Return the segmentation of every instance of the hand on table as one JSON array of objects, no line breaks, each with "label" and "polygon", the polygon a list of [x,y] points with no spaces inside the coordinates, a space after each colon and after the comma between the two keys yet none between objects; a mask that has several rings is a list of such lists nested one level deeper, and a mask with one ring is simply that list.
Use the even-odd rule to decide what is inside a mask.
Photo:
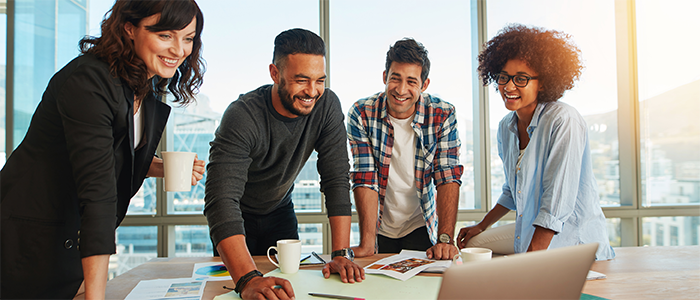
[{"label": "hand on table", "polygon": [[426,251],[426,254],[429,259],[444,260],[451,260],[455,255],[459,254],[459,249],[454,245],[446,243],[437,243]]},{"label": "hand on table", "polygon": [[469,240],[484,231],[483,230],[479,225],[480,224],[475,224],[477,225],[469,226],[461,228],[459,234],[457,238],[457,245],[461,248],[465,248]]},{"label": "hand on table", "polygon": [[199,160],[197,159],[197,155],[195,155],[195,157],[193,165],[192,178],[191,185],[194,186],[198,183],[197,182],[201,180],[205,171],[205,163],[203,160]]},{"label": "hand on table", "polygon": [[345,283],[351,283],[360,282],[365,278],[364,269],[358,266],[358,265],[344,257],[340,256],[336,256],[336,257],[325,265],[322,271],[325,278],[329,278],[331,273],[337,273],[341,276],[341,281]]},{"label": "hand on table", "polygon": [[266,299],[275,300],[282,300],[291,299],[295,297],[291,283],[285,279],[274,277],[255,277],[245,284],[240,296],[243,299],[258,299],[262,300]]}]

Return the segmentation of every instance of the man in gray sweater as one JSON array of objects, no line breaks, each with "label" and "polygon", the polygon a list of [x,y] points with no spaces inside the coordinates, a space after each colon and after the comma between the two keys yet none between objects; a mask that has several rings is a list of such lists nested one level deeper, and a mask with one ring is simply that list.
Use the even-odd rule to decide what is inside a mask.
[{"label": "man in gray sweater", "polygon": [[303,29],[290,29],[276,36],[273,63],[268,66],[274,85],[266,85],[241,96],[227,108],[211,144],[204,210],[210,229],[210,236],[236,284],[236,291],[245,299],[257,298],[261,295],[268,299],[294,297],[291,284],[283,278],[262,277],[250,255],[262,255],[280,239],[298,239],[297,222],[291,197],[295,179],[314,150],[318,152],[317,168],[321,178],[321,190],[325,195],[332,237],[332,260],[321,271],[327,279],[331,273],[339,273],[342,281],[351,283],[364,280],[364,270],[352,262],[354,256],[349,247],[351,208],[349,193],[349,169],[344,118],[338,98],[330,89],[325,89],[325,45],[322,39],[314,33]]}]

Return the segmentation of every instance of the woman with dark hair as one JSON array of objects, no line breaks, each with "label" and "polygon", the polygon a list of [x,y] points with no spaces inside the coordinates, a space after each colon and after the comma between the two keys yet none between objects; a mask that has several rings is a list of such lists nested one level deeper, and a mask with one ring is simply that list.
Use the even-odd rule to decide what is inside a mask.
[{"label": "woman with dark hair", "polygon": [[[194,0],[117,0],[102,22],[102,36],[87,37],[80,41],[82,53],[53,76],[34,114],[25,138],[9,158],[0,174],[1,225],[1,298],[74,298],[84,279],[85,297],[89,299],[104,298],[108,272],[109,256],[115,252],[115,230],[125,216],[131,198],[139,189],[145,177],[163,177],[162,159],[153,157],[171,108],[158,99],[169,92],[181,106],[190,103],[202,82],[203,64],[200,54],[203,16]],[[195,158],[193,165],[192,185],[201,179],[204,172],[204,162]]]},{"label": "woman with dark hair", "polygon": [[[493,250],[504,254],[540,250],[595,242],[599,244],[595,259],[601,260],[614,258],[614,252],[609,243],[604,215],[599,203],[596,181],[593,172],[589,146],[587,126],[582,116],[571,106],[558,101],[566,91],[572,88],[581,75],[580,51],[573,43],[568,35],[560,32],[519,25],[511,25],[501,30],[498,35],[490,40],[479,57],[479,72],[484,85],[494,83],[508,110],[512,111],[501,120],[498,131],[498,150],[504,166],[505,178],[502,193],[497,203],[479,224],[461,229],[458,238],[461,247],[496,245],[499,238],[511,246],[504,250]],[[487,229],[511,210],[517,211],[515,225],[505,225],[507,229]]]}]

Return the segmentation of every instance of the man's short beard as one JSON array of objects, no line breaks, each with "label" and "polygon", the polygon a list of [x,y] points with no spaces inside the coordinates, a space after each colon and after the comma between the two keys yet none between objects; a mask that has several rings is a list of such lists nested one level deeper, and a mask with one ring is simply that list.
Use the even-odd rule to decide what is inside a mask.
[{"label": "man's short beard", "polygon": [[295,101],[291,95],[288,92],[286,88],[286,82],[284,78],[281,78],[280,83],[277,90],[278,95],[284,108],[294,115],[299,116],[304,116],[310,113],[304,113],[300,111],[293,105]]}]

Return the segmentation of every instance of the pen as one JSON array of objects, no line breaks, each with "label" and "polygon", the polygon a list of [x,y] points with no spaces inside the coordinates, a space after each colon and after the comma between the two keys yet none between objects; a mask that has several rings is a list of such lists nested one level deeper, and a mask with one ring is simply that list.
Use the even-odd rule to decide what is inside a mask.
[{"label": "pen", "polygon": [[358,298],[349,296],[333,295],[329,294],[313,293],[309,293],[309,295],[317,297],[329,298],[334,299],[356,300],[366,300],[363,298]]},{"label": "pen", "polygon": [[323,263],[326,264],[326,261],[322,258],[314,251],[312,251],[312,255],[314,256],[318,259]]},{"label": "pen", "polygon": [[303,262],[311,257],[311,255],[309,255],[307,256],[300,260],[302,261],[299,262]]}]

